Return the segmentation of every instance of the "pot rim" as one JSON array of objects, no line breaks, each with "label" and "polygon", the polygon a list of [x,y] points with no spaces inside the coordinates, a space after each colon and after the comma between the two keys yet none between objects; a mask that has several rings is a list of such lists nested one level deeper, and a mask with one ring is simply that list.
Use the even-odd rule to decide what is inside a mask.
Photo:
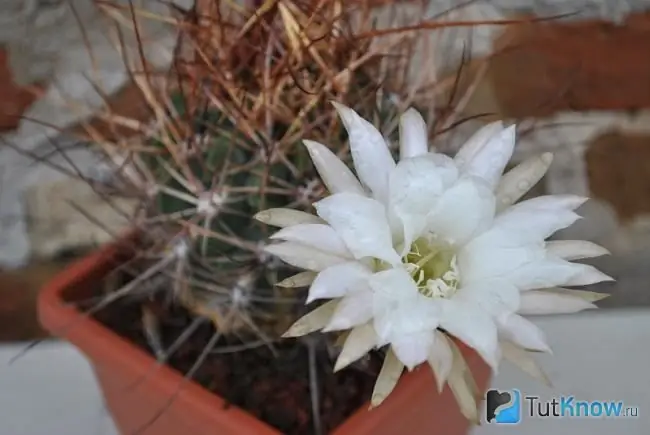
[{"label": "pot rim", "polygon": [[[107,361],[109,366],[119,366],[124,370],[143,377],[148,374],[147,388],[155,389],[162,395],[170,397],[175,394],[175,400],[183,413],[187,413],[190,421],[196,419],[217,421],[222,426],[231,426],[231,430],[244,427],[252,433],[263,435],[279,435],[278,431],[237,406],[231,405],[224,411],[226,403],[223,398],[210,392],[192,380],[188,383],[180,373],[166,365],[158,365],[153,357],[132,343],[64,301],[64,294],[76,286],[83,286],[86,280],[101,267],[107,267],[114,258],[124,250],[124,237],[115,243],[109,245],[77,261],[64,270],[43,287],[38,298],[38,308],[39,318],[43,326],[54,335],[64,338],[83,351],[92,362]],[[151,370],[157,370],[155,376],[150,375]]]},{"label": "pot rim", "polygon": [[[159,394],[170,396],[175,394],[176,408],[187,415],[188,425],[193,421],[212,421],[234,432],[244,429],[258,435],[281,435],[278,431],[245,410],[232,404],[224,410],[225,400],[192,380],[186,383],[180,373],[166,365],[158,365],[152,356],[73,306],[64,302],[63,294],[77,287],[81,287],[97,273],[111,268],[111,262],[123,252],[131,236],[125,236],[70,265],[42,288],[38,298],[39,319],[43,326],[54,335],[64,338],[83,351],[92,362],[107,361],[109,366],[120,366],[122,370],[141,376],[148,375],[152,369],[157,371],[156,376],[148,376],[148,387],[157,390]],[[403,374],[398,384],[387,400],[379,407],[371,410],[368,402],[357,410],[333,431],[331,435],[353,435],[365,433],[369,434],[382,425],[388,415],[413,407],[413,397],[420,397],[435,386],[433,375],[429,369],[418,367],[411,372]]]}]

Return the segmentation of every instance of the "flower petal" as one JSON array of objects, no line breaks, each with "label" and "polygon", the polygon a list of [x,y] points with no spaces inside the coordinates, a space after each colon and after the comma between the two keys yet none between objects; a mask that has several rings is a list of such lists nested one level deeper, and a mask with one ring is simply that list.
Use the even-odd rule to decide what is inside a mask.
[{"label": "flower petal", "polygon": [[264,247],[264,251],[278,257],[285,262],[299,268],[318,272],[332,266],[348,261],[348,259],[344,258],[296,243],[290,242],[268,245]]},{"label": "flower petal", "polygon": [[427,154],[400,161],[390,175],[390,205],[403,212],[419,215],[426,215],[436,201],[436,197],[443,192],[443,181],[436,161],[433,154]]},{"label": "flower petal", "polygon": [[373,292],[372,305],[374,320],[374,328],[381,342],[393,341],[396,337],[413,334],[423,331],[434,331],[438,326],[440,309],[439,301],[434,299],[425,297],[420,294],[411,276],[402,268],[382,271],[375,274],[368,279],[368,284]]},{"label": "flower petal", "polygon": [[514,150],[516,130],[514,125],[502,130],[488,140],[467,162],[462,168],[462,172],[466,174],[476,176],[483,179],[491,189],[495,188]]},{"label": "flower petal", "polygon": [[391,342],[391,347],[397,357],[407,368],[410,372],[415,367],[428,359],[434,340],[433,331],[426,330],[415,333],[396,336]]},{"label": "flower petal", "polygon": [[339,301],[338,300],[334,300],[325,303],[317,308],[308,313],[296,321],[282,336],[283,338],[298,337],[314,332],[323,328],[328,324],[338,305]]},{"label": "flower petal", "polygon": [[534,359],[530,353],[508,341],[502,341],[501,346],[503,357],[511,362],[521,369],[525,373],[529,375],[550,387],[552,386],[550,380]]},{"label": "flower petal", "polygon": [[400,118],[399,128],[400,150],[400,161],[409,158],[428,153],[428,136],[426,123],[420,113],[415,108],[410,108],[404,112]]},{"label": "flower petal", "polygon": [[610,294],[601,293],[597,292],[581,290],[561,288],[562,287],[555,287],[551,288],[546,288],[542,291],[558,294],[563,294],[572,296],[577,297],[589,302],[596,302],[604,299],[610,296]]},{"label": "flower petal", "polygon": [[278,208],[274,208],[258,212],[254,217],[257,220],[268,225],[278,227],[286,227],[301,224],[321,224],[325,222],[317,216],[304,212],[292,209]]},{"label": "flower petal", "polygon": [[306,287],[312,284],[316,277],[318,273],[310,271],[304,271],[289,277],[275,284],[280,287],[287,288]]},{"label": "flower petal", "polygon": [[451,335],[455,336],[477,352],[495,372],[497,368],[499,359],[499,349],[497,337],[497,329],[495,324],[488,314],[473,306],[473,305],[453,300],[446,300],[443,308],[443,312],[440,323],[440,327],[444,329]]},{"label": "flower petal", "polygon": [[340,193],[328,197],[314,204],[319,216],[329,223],[343,240],[356,259],[367,257],[379,258],[393,265],[401,263],[400,257],[393,248],[391,231],[387,220],[384,206],[376,200],[349,193]]},{"label": "flower petal", "polygon": [[497,211],[500,212],[513,204],[529,191],[532,187],[540,181],[547,171],[551,164],[553,159],[552,153],[544,153],[540,155],[531,157],[506,173],[500,180],[496,190],[497,204]]},{"label": "flower petal", "polygon": [[453,159],[444,154],[438,153],[429,153],[428,158],[432,160],[437,167],[436,171],[437,171],[444,187],[446,189],[455,183],[459,177],[460,172]]},{"label": "flower petal", "polygon": [[613,278],[601,272],[592,266],[578,263],[572,263],[559,259],[550,257],[543,260],[532,262],[513,270],[505,275],[505,279],[509,280],[521,290],[529,290],[540,289],[559,286],[576,286],[593,284],[605,281],[613,281]]},{"label": "flower petal", "polygon": [[507,232],[498,228],[493,228],[475,238],[461,248],[457,253],[458,267],[462,274],[461,278],[463,285],[467,285],[495,278],[507,279],[508,274],[526,265],[546,258],[546,252],[542,242],[536,244],[520,245],[519,240],[511,238]]},{"label": "flower petal", "polygon": [[480,394],[477,386],[470,369],[458,347],[452,340],[448,340],[452,353],[452,368],[448,377],[448,385],[458,404],[462,415],[464,416],[475,425],[479,425],[479,417],[477,404],[475,398]]},{"label": "flower petal", "polygon": [[336,231],[328,225],[324,224],[300,224],[281,229],[269,238],[273,240],[281,240],[298,243],[315,249],[342,257],[351,259],[352,255],[343,241]]},{"label": "flower petal", "polygon": [[362,279],[370,277],[372,273],[369,268],[358,262],[347,262],[327,268],[319,273],[310,288],[307,303],[311,302],[318,299],[335,298],[342,297]]},{"label": "flower petal", "polygon": [[568,281],[560,284],[555,284],[555,286],[561,285],[572,286],[582,286],[594,284],[602,282],[610,282],[615,281],[615,279],[599,270],[593,266],[585,264],[574,263],[570,263],[578,273],[574,274]]},{"label": "flower petal", "polygon": [[392,350],[389,349],[386,354],[384,361],[376,382],[371,398],[371,408],[376,407],[381,404],[394,389],[404,369],[404,365],[401,363]]},{"label": "flower petal", "polygon": [[435,208],[427,218],[427,230],[432,232],[442,237],[450,244],[461,245],[477,232],[487,228],[493,220],[495,209],[495,198],[490,189],[479,180],[468,177],[463,177],[455,184],[444,192],[437,203]]},{"label": "flower petal", "polygon": [[461,168],[470,161],[487,142],[503,130],[503,123],[500,121],[496,121],[485,125],[476,131],[465,143],[459,150],[454,157],[454,161],[459,168]]},{"label": "flower petal", "polygon": [[552,353],[547,343],[543,333],[536,325],[519,315],[514,314],[504,319],[501,319],[498,325],[499,334],[504,338],[525,349]]},{"label": "flower petal", "polygon": [[511,314],[519,309],[520,305],[520,293],[518,288],[506,280],[500,279],[478,281],[466,286],[464,285],[459,288],[453,299],[468,304],[472,304],[482,311],[489,314],[495,318]]},{"label": "flower petal", "polygon": [[493,225],[493,229],[501,230],[508,235],[510,240],[517,241],[521,244],[540,242],[559,230],[568,227],[581,217],[572,211],[587,199],[573,195],[548,195],[521,202],[509,208],[497,216]]},{"label": "flower petal", "polygon": [[400,220],[403,226],[403,256],[407,252],[414,240],[424,228],[426,215],[431,211],[443,190],[443,181],[437,164],[431,153],[401,161],[391,173],[389,183],[389,207]]},{"label": "flower petal", "polygon": [[517,313],[524,315],[565,314],[573,313],[588,309],[594,309],[598,306],[581,298],[569,295],[550,292],[538,291],[526,291],[521,296],[521,304]]},{"label": "flower petal", "polygon": [[445,334],[437,330],[433,332],[434,340],[427,360],[435,376],[437,387],[439,392],[442,392],[445,383],[448,377],[452,367],[453,357],[452,351],[448,340]]},{"label": "flower petal", "polygon": [[368,322],[372,319],[373,312],[372,305],[373,293],[363,280],[353,289],[348,292],[343,298],[339,300],[339,304],[329,323],[322,331],[326,332],[349,329]]},{"label": "flower petal", "polygon": [[335,364],[334,372],[336,372],[355,362],[373,349],[377,344],[377,337],[371,324],[367,323],[356,327],[351,330],[346,339],[340,354]]},{"label": "flower petal", "polygon": [[560,194],[556,195],[545,195],[533,198],[517,204],[510,209],[524,209],[528,211],[555,211],[568,210],[573,211],[585,203],[589,199],[586,197],[569,194]]},{"label": "flower petal", "polygon": [[561,240],[559,241],[551,241],[547,242],[546,247],[547,251],[552,255],[569,261],[574,260],[596,257],[609,254],[608,250],[592,242],[580,240]]},{"label": "flower petal", "polygon": [[388,177],[395,165],[385,140],[380,132],[369,122],[360,117],[355,111],[339,103],[333,103],[348,133],[352,157],[357,174],[362,183],[370,189],[375,197],[380,200],[386,200],[388,193]]},{"label": "flower petal", "polygon": [[308,140],[304,140],[303,142],[308,151],[312,161],[325,185],[331,194],[342,192],[348,192],[360,195],[365,196],[365,192],[358,180],[346,165],[329,149],[324,145],[314,141]]}]

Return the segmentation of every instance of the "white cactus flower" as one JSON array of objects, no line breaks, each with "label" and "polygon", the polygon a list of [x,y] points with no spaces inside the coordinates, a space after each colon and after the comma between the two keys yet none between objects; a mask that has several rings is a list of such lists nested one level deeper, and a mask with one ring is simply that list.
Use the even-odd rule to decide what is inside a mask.
[{"label": "white cactus flower", "polygon": [[[324,145],[305,140],[311,158],[331,195],[314,204],[317,215],[277,208],[258,213],[258,220],[283,228],[271,237],[282,242],[268,245],[265,249],[291,265],[308,270],[281,283],[286,286],[311,284],[307,300],[332,299],[297,322],[286,335],[296,336],[315,331],[350,330],[335,369],[343,368],[372,349],[388,344],[392,377],[427,361],[434,371],[440,389],[452,372],[455,347],[447,336],[455,337],[476,351],[496,371],[503,347],[539,351],[550,351],[542,332],[519,314],[568,313],[595,307],[586,294],[556,287],[591,284],[612,279],[591,266],[568,261],[607,254],[605,249],[586,241],[545,241],[551,234],[574,223],[580,217],[573,211],[587,199],[571,195],[544,196],[514,204],[544,175],[553,157],[546,153],[528,160],[502,176],[515,144],[515,126],[504,128],[500,122],[489,124],[473,135],[454,158],[429,152],[426,125],[418,112],[410,108],[400,119],[400,161],[396,164],[380,132],[350,108],[334,103],[349,135],[351,152],[357,176]],[[385,392],[377,391],[372,404],[378,404],[393,387],[388,385]]]}]

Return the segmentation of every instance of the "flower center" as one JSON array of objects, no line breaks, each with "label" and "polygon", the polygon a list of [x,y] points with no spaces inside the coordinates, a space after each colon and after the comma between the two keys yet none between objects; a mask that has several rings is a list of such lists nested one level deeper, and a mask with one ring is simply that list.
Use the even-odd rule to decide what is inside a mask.
[{"label": "flower center", "polygon": [[433,298],[448,298],[454,295],[458,287],[459,279],[457,263],[455,254],[449,245],[429,240],[426,238],[420,238],[413,243],[409,252],[403,259],[406,269],[412,276],[420,293],[425,296]]}]

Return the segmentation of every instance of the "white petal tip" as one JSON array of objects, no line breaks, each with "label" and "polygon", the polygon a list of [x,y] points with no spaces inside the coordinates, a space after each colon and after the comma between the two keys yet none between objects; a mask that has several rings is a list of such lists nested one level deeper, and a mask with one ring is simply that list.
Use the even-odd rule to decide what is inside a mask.
[{"label": "white petal tip", "polygon": [[589,200],[589,197],[581,196],[576,195],[573,200],[574,208],[574,209],[579,207],[581,206]]},{"label": "white petal tip", "polygon": [[561,200],[562,208],[566,210],[574,210],[582,206],[585,202],[589,200],[589,197],[579,195],[569,194],[562,194],[560,195],[552,195],[556,198]]},{"label": "white petal tip", "polygon": [[318,148],[322,145],[318,142],[306,139],[303,139],[303,144],[307,150],[309,154],[313,157],[314,154],[318,152]]},{"label": "white petal tip", "polygon": [[411,121],[420,123],[424,124],[424,121],[419,111],[412,107],[410,107],[404,112],[403,113],[400,118],[404,122],[409,122]]},{"label": "white petal tip", "polygon": [[385,397],[377,396],[372,396],[371,398],[371,402],[369,408],[369,410],[373,410],[373,409],[378,407],[385,399]]},{"label": "white petal tip", "polygon": [[607,255],[611,255],[611,252],[606,248],[599,245],[593,245],[589,247],[591,247],[588,258],[593,258]]},{"label": "white petal tip", "polygon": [[552,153],[550,152],[544,152],[540,157],[540,158],[544,164],[550,165],[552,162],[554,157]]},{"label": "white petal tip", "polygon": [[253,216],[253,219],[263,223],[267,223],[270,219],[271,215],[271,213],[267,211],[261,211],[259,212]]},{"label": "white petal tip", "polygon": [[276,256],[278,256],[283,253],[282,250],[284,243],[277,243],[273,244],[269,244],[265,245],[262,249],[263,252]]},{"label": "white petal tip", "polygon": [[298,287],[297,285],[296,285],[292,282],[287,282],[284,281],[277,283],[276,286],[281,288],[288,289]]},{"label": "white petal tip", "polygon": [[615,282],[616,280],[616,279],[606,274],[603,274],[605,279],[603,280],[606,281],[611,282]]},{"label": "white petal tip", "polygon": [[325,326],[322,330],[324,332],[330,332],[343,330],[348,329],[352,326],[350,325],[344,324],[340,322],[330,322],[329,324]]},{"label": "white petal tip", "polygon": [[572,285],[578,285],[578,286],[595,284],[603,282],[615,282],[616,280],[612,277],[606,274],[595,268],[593,268],[587,273],[577,278],[577,282]]},{"label": "white petal tip", "polygon": [[352,118],[355,114],[355,112],[350,108],[342,104],[335,101],[331,101],[332,104],[344,123],[346,124],[352,121]]},{"label": "white petal tip", "polygon": [[344,359],[338,358],[333,369],[333,372],[336,373],[348,366],[351,362],[351,361],[347,359],[348,358]]},{"label": "white petal tip", "polygon": [[290,329],[285,332],[285,333],[281,335],[281,338],[293,338],[301,336],[300,334],[296,334],[296,332],[291,329]]},{"label": "white petal tip", "polygon": [[549,345],[545,343],[539,343],[537,348],[533,349],[524,349],[530,352],[547,353],[545,354],[553,355],[553,352]]}]

